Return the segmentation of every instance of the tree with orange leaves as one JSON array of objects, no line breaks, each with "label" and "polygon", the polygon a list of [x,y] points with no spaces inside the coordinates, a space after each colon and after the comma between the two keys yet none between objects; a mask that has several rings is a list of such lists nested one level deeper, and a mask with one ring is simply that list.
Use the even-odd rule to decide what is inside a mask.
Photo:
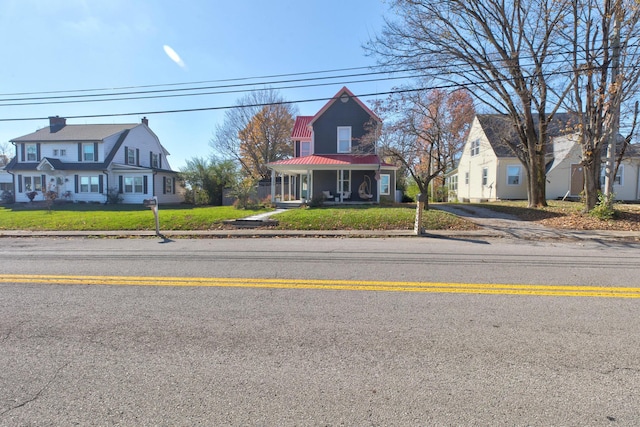
[{"label": "tree with orange leaves", "polygon": [[475,113],[472,96],[464,90],[449,92],[441,90],[432,90],[404,93],[390,98],[378,108],[385,118],[385,125],[381,139],[381,153],[386,157],[390,158],[401,166],[417,185],[422,196],[422,200],[426,202],[430,184],[435,183],[434,187],[442,186],[444,182],[444,173],[448,170],[454,168],[459,157]]}]

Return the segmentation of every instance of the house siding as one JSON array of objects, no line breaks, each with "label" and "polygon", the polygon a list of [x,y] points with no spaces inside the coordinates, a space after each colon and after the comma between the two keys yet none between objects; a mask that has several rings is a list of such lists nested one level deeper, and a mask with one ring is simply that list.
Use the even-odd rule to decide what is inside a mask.
[{"label": "house siding", "polygon": [[[360,143],[362,138],[366,133],[365,124],[371,119],[368,113],[353,100],[351,98],[345,103],[339,100],[333,103],[313,124],[314,148],[314,153],[319,154],[333,154],[337,153],[337,127],[351,126],[352,148],[352,152],[361,152]],[[373,147],[368,147],[366,152],[373,153]]]},{"label": "house siding", "polygon": [[[157,173],[175,180],[176,174],[171,171],[166,152],[157,137],[147,126],[141,124],[113,127],[113,134],[104,135],[105,125],[96,125],[96,131],[92,132],[91,125],[77,125],[68,132],[69,140],[65,141],[66,137],[52,138],[48,131],[40,131],[17,139],[23,139],[15,145],[18,156],[11,169],[15,177],[15,198],[17,202],[29,202],[24,185],[24,177],[42,177],[42,187],[49,190],[48,186],[53,179],[60,199],[78,202],[106,202],[109,191],[121,191],[120,180],[122,176],[142,176],[145,182],[144,191],[140,193],[120,193],[123,203],[142,203],[143,199],[152,197],[155,187],[162,193],[163,186],[155,183]],[[83,177],[98,177],[100,184],[98,192],[82,191],[79,183]],[[165,203],[178,203],[183,200],[184,190],[176,181],[176,191],[162,196]],[[82,144],[93,144],[97,159],[93,161],[82,161]],[[37,144],[37,162],[24,162],[26,144]],[[136,150],[137,160],[135,165],[125,167],[125,147],[130,147]],[[151,153],[157,154],[159,159],[158,168],[151,168]],[[35,200],[43,200],[42,188],[37,188],[39,193]],[[41,166],[40,171],[36,167],[43,158],[48,158]],[[103,139],[84,139],[97,134]],[[78,138],[75,132],[81,132],[82,137]]]},{"label": "house siding", "polygon": [[[497,177],[497,158],[479,123],[477,118],[473,121],[470,132],[458,165],[459,174],[458,183],[458,199],[461,201],[470,201],[475,202],[485,200],[494,200],[497,198],[495,189]],[[480,144],[478,154],[472,156],[471,149],[472,141],[478,140]],[[482,172],[483,168],[488,168],[487,185],[482,185]],[[468,183],[465,182],[465,173],[469,173],[469,178]]]}]

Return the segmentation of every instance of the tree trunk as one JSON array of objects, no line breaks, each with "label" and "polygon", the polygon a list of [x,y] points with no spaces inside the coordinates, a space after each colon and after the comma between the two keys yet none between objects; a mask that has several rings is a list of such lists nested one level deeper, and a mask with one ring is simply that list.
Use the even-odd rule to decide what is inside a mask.
[{"label": "tree trunk", "polygon": [[584,186],[585,211],[588,212],[592,210],[598,203],[598,195],[600,188],[600,175],[601,161],[600,163],[601,150],[589,150],[585,151],[583,148],[583,156]]},{"label": "tree trunk", "polygon": [[543,153],[535,153],[533,157],[532,166],[532,175],[530,185],[530,192],[529,207],[534,208],[543,207],[547,206],[546,199],[546,180],[545,161]]}]

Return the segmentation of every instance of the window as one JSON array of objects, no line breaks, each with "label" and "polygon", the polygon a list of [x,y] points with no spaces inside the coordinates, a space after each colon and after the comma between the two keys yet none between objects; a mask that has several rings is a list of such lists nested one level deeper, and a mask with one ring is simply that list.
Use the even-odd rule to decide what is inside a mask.
[{"label": "window", "polygon": [[58,149],[54,149],[53,152],[53,156],[57,156],[59,155],[59,151]]},{"label": "window", "polygon": [[465,185],[468,185],[469,183],[469,172],[465,172]]},{"label": "window", "polygon": [[90,162],[95,161],[95,155],[96,155],[93,143],[87,143],[82,145],[82,151],[83,155],[82,157],[83,161],[85,161]]},{"label": "window", "polygon": [[347,153],[351,152],[351,126],[347,127],[337,127],[337,134],[338,142],[337,151],[339,153]]},{"label": "window", "polygon": [[480,140],[478,139],[474,140],[473,140],[471,144],[471,157],[479,155],[480,151]]},{"label": "window", "polygon": [[154,168],[159,168],[159,155],[156,153],[151,153],[151,167]]},{"label": "window", "polygon": [[165,178],[165,193],[168,194],[172,194],[173,192],[173,179],[169,177]]},{"label": "window", "polygon": [[380,194],[383,195],[390,195],[390,175],[388,174],[381,174],[380,177]]},{"label": "window", "polygon": [[134,165],[137,163],[136,160],[136,152],[135,150],[131,148],[127,148],[126,157],[127,155],[127,164]]},{"label": "window", "polygon": [[99,193],[99,176],[81,176],[80,179],[80,185],[79,189],[81,193]]},{"label": "window", "polygon": [[26,144],[26,161],[30,162],[34,162],[38,160],[37,157],[37,145],[35,144]]},{"label": "window", "polygon": [[339,191],[346,192],[350,192],[351,190],[351,186],[350,171],[348,170],[341,170],[343,171],[338,171],[338,187]]},{"label": "window", "polygon": [[449,191],[456,192],[458,188],[458,175],[453,175],[447,178],[447,187]]},{"label": "window", "polygon": [[507,166],[507,185],[516,186],[520,185],[521,181],[521,167],[517,165],[512,165],[514,166]]},{"label": "window", "polygon": [[42,177],[40,176],[24,176],[23,179],[24,186],[25,192],[38,191],[42,191]]},{"label": "window", "polygon": [[303,157],[311,155],[311,143],[308,141],[301,141],[300,144],[300,157]]},{"label": "window", "polygon": [[143,177],[138,176],[136,177],[124,177],[123,181],[124,185],[124,193],[144,193]]},{"label": "window", "polygon": [[488,181],[488,168],[483,168],[482,171],[482,185],[485,186],[487,185]]},{"label": "window", "polygon": [[[618,185],[621,186],[623,185],[623,181],[622,176],[623,178],[624,165],[620,164],[614,180],[614,185]],[[601,186],[604,186],[605,182],[606,168],[606,164],[603,164],[601,168],[601,172],[600,181]]]}]

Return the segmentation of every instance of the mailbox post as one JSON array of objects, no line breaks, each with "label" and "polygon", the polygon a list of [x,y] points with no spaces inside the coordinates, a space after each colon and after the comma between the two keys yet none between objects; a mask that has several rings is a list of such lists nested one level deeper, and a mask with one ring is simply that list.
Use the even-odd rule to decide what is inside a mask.
[{"label": "mailbox post", "polygon": [[159,226],[158,208],[158,204],[157,197],[155,196],[151,199],[144,199],[143,202],[144,206],[148,207],[153,211],[155,219],[156,231],[156,236],[158,236],[162,237],[160,233]]}]

